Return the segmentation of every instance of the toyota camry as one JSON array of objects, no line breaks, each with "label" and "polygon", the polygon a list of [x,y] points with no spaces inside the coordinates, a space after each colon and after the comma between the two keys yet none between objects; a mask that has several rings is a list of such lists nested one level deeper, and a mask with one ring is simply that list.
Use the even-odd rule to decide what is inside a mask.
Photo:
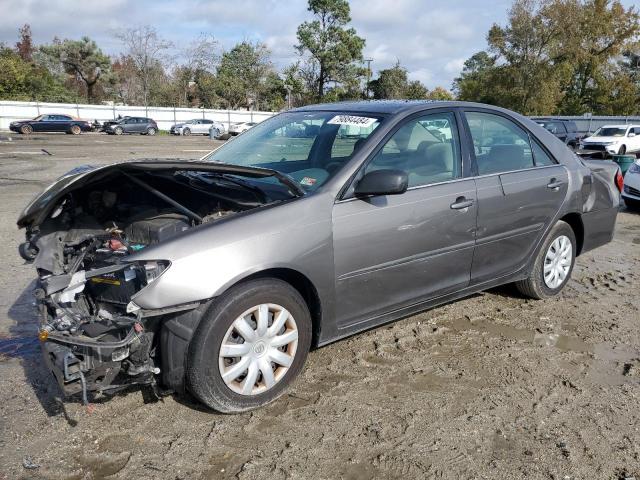
[{"label": "toyota camry", "polygon": [[[95,392],[109,392],[134,384],[152,386],[159,392],[189,392],[208,407],[223,412],[240,412],[264,405],[280,397],[300,372],[311,349],[500,284],[513,283],[526,296],[540,300],[558,295],[569,281],[576,257],[612,240],[622,185],[620,171],[612,161],[582,161],[550,132],[519,114],[487,105],[458,102],[369,101],[308,106],[282,113],[262,122],[198,161],[148,160],[79,168],[67,173],[28,204],[17,222],[27,235],[19,253],[36,267],[38,282],[35,294],[41,313],[39,334],[45,361],[66,394],[88,397]],[[301,124],[308,135],[290,135]]]}]

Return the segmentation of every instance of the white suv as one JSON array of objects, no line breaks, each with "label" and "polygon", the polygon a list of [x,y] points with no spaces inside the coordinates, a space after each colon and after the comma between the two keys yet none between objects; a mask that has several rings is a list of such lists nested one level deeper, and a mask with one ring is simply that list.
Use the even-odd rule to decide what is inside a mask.
[{"label": "white suv", "polygon": [[640,151],[640,125],[605,125],[600,128],[590,136],[583,139],[580,144],[581,149],[592,151],[598,151],[609,155],[622,154]]}]

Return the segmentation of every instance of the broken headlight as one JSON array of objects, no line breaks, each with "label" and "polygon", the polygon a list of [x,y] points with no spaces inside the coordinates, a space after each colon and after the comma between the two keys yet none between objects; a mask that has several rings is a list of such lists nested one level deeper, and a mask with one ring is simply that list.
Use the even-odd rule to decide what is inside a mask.
[{"label": "broken headlight", "polygon": [[170,262],[166,261],[143,261],[137,262],[144,270],[145,275],[147,284],[149,284],[161,276],[164,271],[170,266]]}]

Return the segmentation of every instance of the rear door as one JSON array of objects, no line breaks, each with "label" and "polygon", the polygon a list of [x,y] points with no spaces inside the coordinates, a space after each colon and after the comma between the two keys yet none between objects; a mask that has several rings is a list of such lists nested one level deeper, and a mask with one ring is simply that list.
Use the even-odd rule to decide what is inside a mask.
[{"label": "rear door", "polygon": [[[333,234],[336,281],[336,319],[341,328],[367,321],[392,310],[464,288],[469,284],[477,210],[475,180],[462,177],[461,147],[455,115],[450,110],[437,113],[416,115],[407,120],[387,137],[364,165],[359,175],[382,169],[400,169],[408,172],[409,188],[404,194],[358,198],[348,195],[335,204],[333,214]],[[437,120],[447,120],[450,127],[448,139],[433,134],[423,125]]]},{"label": "rear door", "polygon": [[478,216],[476,246],[471,273],[472,285],[513,273],[527,264],[537,243],[556,216],[564,201],[568,187],[568,172],[521,126],[509,117],[492,111],[466,110],[465,114],[470,137],[473,142],[477,175],[476,180],[478,192]]},{"label": "rear door", "polygon": [[72,120],[72,117],[64,115],[54,115],[53,130],[57,132],[62,132],[66,131],[69,127]]}]

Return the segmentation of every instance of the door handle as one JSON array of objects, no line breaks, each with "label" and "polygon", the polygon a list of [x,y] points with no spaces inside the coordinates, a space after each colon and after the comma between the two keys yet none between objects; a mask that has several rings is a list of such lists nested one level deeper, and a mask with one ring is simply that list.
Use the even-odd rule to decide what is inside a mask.
[{"label": "door handle", "polygon": [[450,208],[456,210],[462,210],[466,209],[470,207],[474,204],[474,200],[472,199],[468,199],[465,197],[458,197],[455,201],[455,202],[450,205]]},{"label": "door handle", "polygon": [[557,180],[554,178],[552,178],[550,182],[547,184],[547,188],[556,190],[557,189],[563,185],[564,183],[563,181]]}]

